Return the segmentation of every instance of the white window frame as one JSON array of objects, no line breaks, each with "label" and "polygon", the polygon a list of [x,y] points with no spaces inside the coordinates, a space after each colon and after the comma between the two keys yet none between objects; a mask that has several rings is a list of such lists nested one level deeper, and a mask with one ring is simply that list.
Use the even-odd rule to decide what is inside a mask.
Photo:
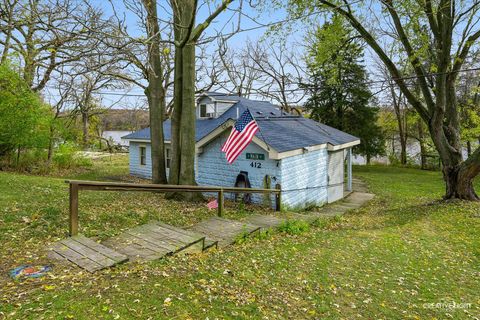
[{"label": "white window frame", "polygon": [[[139,146],[139,161],[141,166],[145,166],[147,163],[147,149],[145,145],[140,145],[142,146]],[[142,151],[143,149],[144,153]]]},{"label": "white window frame", "polygon": [[[215,105],[213,104],[212,104],[203,103],[199,104],[199,118],[204,118],[202,119],[215,117]],[[205,107],[205,115],[202,115],[202,107]],[[210,110],[212,112],[207,112]]]},{"label": "white window frame", "polygon": [[166,169],[170,169],[171,161],[171,148],[166,146],[165,149],[165,165]]}]

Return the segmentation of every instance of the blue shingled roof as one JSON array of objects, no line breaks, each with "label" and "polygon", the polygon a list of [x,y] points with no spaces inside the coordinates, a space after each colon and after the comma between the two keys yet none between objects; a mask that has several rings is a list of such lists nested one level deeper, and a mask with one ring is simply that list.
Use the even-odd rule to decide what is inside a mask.
[{"label": "blue shingled roof", "polygon": [[[257,122],[260,129],[256,136],[264,141],[278,152],[282,152],[328,143],[334,146],[356,141],[360,139],[339,130],[300,116],[294,116],[281,111],[280,108],[268,102],[250,100],[242,97],[226,95],[217,93],[208,93],[209,96],[219,100],[238,101],[232,106],[226,112],[217,118],[209,119],[196,119],[196,131],[195,138],[197,142],[214,130],[219,126],[230,119],[236,119],[237,113],[237,108],[239,115],[248,108]],[[123,137],[123,139],[132,140],[150,140],[150,129],[146,128]],[[171,140],[171,120],[166,120],[163,127],[166,142]]]}]

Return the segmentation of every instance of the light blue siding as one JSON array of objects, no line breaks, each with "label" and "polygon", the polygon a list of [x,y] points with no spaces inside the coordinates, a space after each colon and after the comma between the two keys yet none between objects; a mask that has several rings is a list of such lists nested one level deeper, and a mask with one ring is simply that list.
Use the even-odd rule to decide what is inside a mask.
[{"label": "light blue siding", "polygon": [[281,170],[280,174],[281,178],[282,196],[282,205],[291,208],[302,208],[310,204],[320,205],[326,203],[328,199],[327,187],[328,181],[327,175],[328,171],[327,165],[328,154],[326,149],[321,149],[315,151],[307,152],[303,154],[282,159],[280,166]]},{"label": "light blue siding", "polygon": [[[130,141],[129,152],[129,162],[130,174],[136,176],[143,178],[151,179],[152,175],[151,150],[150,143],[142,143],[138,142]],[[140,162],[140,146],[146,147],[146,164],[141,166]]]},{"label": "light blue siding", "polygon": [[[198,184],[203,185],[213,185],[218,186],[233,187],[240,171],[247,171],[252,188],[263,188],[263,180],[266,174],[271,177],[271,185],[273,188],[278,181],[280,172],[279,165],[279,161],[269,159],[266,151],[254,143],[250,143],[233,164],[229,164],[226,160],[223,152],[221,152],[221,147],[227,138],[230,132],[226,132],[202,148],[203,152],[197,158],[197,171],[196,175]],[[265,160],[250,160],[245,158],[247,153],[260,153],[265,155]],[[253,201],[258,203],[263,201],[262,195],[253,195]],[[256,168],[251,166],[252,162],[256,162],[260,163],[261,168]]]},{"label": "light blue siding", "polygon": [[[235,184],[236,178],[240,171],[247,171],[252,188],[264,188],[263,181],[266,175],[270,176],[272,189],[277,184],[281,184],[282,194],[282,205],[288,208],[301,208],[313,204],[320,205],[326,203],[328,199],[328,153],[326,149],[322,149],[278,160],[272,160],[268,158],[268,152],[261,148],[253,142],[244,150],[233,164],[228,164],[223,153],[221,147],[230,132],[226,132],[203,147],[203,152],[196,157],[195,162],[197,184],[202,185],[207,185],[231,187]],[[151,151],[150,144],[130,141],[130,174],[144,178],[151,178]],[[246,153],[260,153],[265,155],[265,160],[252,160],[246,159]],[[140,146],[145,146],[147,152],[146,165],[140,165]],[[253,195],[252,200],[256,203],[263,203],[263,195]],[[252,162],[260,163],[261,168],[251,167]],[[232,195],[225,194],[226,198],[232,199]],[[274,200],[272,194],[272,205]]]},{"label": "light blue siding", "polygon": [[[151,149],[151,144],[147,142],[140,142],[130,141],[129,152],[129,169],[131,175],[147,179],[152,179],[152,172]],[[146,147],[146,164],[141,166],[140,162],[140,146]],[[168,178],[169,173],[169,169],[167,167],[166,172]],[[166,143],[165,146],[166,148],[171,145]]]}]

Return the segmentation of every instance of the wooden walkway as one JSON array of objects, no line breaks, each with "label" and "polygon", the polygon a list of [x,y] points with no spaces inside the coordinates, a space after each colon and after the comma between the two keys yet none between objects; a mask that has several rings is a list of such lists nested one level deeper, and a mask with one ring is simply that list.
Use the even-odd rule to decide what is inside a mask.
[{"label": "wooden walkway", "polygon": [[118,264],[127,261],[128,257],[94,241],[81,235],[77,235],[60,241],[56,243],[50,248],[49,257],[53,259],[62,260],[67,260],[90,272],[92,272]]},{"label": "wooden walkway", "polygon": [[[288,220],[301,220],[312,222],[321,217],[330,217],[343,214],[347,211],[357,208],[373,198],[372,194],[365,192],[352,192],[345,199],[321,208],[317,211],[305,214],[293,213],[285,213],[274,215],[266,215],[254,214],[247,217],[242,221],[232,220],[216,217],[203,221],[187,229],[179,228],[156,221],[127,230],[119,235],[100,243],[80,235],[68,238],[55,243],[50,247],[49,257],[53,259],[68,261],[90,272],[94,272],[130,260],[150,261],[181,252],[187,253],[194,252],[201,252],[216,247],[224,247],[236,242],[239,238],[251,235],[262,229],[276,228]],[[358,180],[354,183],[363,191],[367,191],[366,186]]]},{"label": "wooden walkway", "polygon": [[218,243],[218,247],[224,247],[233,243],[241,236],[247,236],[251,234],[260,230],[261,226],[248,223],[216,217],[214,217],[207,220],[200,222],[189,229],[206,235],[211,239],[215,239]]}]

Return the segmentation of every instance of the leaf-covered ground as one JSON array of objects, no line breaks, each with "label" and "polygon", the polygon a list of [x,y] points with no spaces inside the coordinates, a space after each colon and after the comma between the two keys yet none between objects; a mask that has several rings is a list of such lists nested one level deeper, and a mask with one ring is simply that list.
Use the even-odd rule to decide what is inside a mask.
[{"label": "leaf-covered ground", "polygon": [[[341,218],[322,223],[299,235],[275,233],[221,250],[195,255],[179,256],[144,264],[129,263],[91,275],[71,266],[54,265],[53,272],[44,278],[20,282],[10,280],[6,274],[9,269],[24,263],[42,264],[47,262],[43,249],[47,244],[65,236],[67,225],[68,196],[64,178],[99,179],[125,179],[128,168],[124,156],[97,161],[93,168],[71,177],[50,178],[0,173],[0,319],[171,319],[242,319],[247,318],[290,319],[480,319],[480,203],[439,202],[443,188],[440,173],[385,167],[355,167],[354,173],[366,181],[377,196],[370,204]],[[167,201],[160,195],[141,193],[83,192],[80,199],[81,231],[88,236],[102,239],[134,225],[154,219],[177,225],[188,225],[215,214],[204,206]],[[253,208],[241,209],[230,206],[227,215],[233,218],[248,214]]]}]

